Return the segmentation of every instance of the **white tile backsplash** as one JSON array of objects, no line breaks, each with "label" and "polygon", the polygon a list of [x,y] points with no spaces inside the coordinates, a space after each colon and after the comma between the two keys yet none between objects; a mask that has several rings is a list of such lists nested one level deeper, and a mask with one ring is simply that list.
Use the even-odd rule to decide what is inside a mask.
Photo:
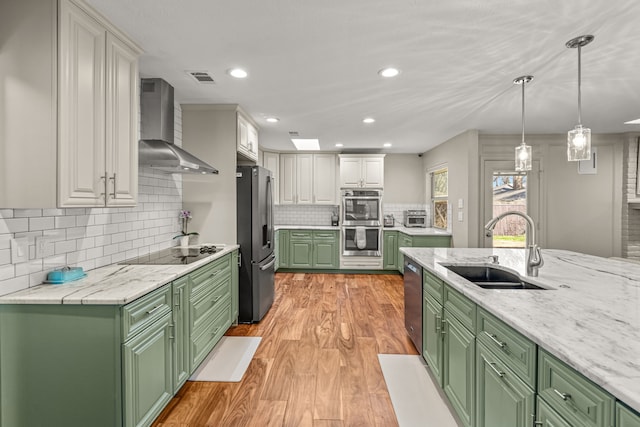
[{"label": "white tile backsplash", "polygon": [[383,203],[383,214],[388,215],[393,214],[395,221],[395,225],[398,226],[403,225],[404,217],[404,211],[409,210],[425,210],[427,214],[427,224],[431,224],[431,219],[430,208],[425,204],[414,204],[392,203]]},{"label": "white tile backsplash", "polygon": [[279,225],[331,225],[331,216],[334,211],[337,212],[340,207],[329,205],[274,205],[274,224]]}]

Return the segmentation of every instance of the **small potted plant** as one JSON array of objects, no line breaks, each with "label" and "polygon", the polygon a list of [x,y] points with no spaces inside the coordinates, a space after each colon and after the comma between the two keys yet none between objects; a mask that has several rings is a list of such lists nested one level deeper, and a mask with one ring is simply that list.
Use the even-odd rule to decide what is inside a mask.
[{"label": "small potted plant", "polygon": [[184,247],[189,246],[189,240],[190,236],[196,236],[199,234],[196,232],[188,232],[188,223],[192,216],[190,211],[186,210],[181,210],[179,216],[181,223],[181,234],[174,237],[174,239],[179,238],[179,246]]}]

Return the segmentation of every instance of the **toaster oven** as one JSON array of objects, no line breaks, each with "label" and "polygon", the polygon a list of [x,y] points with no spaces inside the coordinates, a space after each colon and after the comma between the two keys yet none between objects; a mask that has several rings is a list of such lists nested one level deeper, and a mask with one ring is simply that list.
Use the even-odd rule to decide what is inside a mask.
[{"label": "toaster oven", "polygon": [[411,228],[427,228],[427,219],[426,210],[405,210],[404,213],[404,226]]}]

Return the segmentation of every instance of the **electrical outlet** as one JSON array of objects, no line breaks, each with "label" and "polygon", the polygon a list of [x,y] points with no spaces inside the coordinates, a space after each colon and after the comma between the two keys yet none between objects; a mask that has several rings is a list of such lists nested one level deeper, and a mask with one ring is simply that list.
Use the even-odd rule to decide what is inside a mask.
[{"label": "electrical outlet", "polygon": [[35,257],[39,259],[39,258],[43,258],[55,255],[54,254],[54,246],[52,242],[48,238],[43,236],[35,237]]},{"label": "electrical outlet", "polygon": [[14,264],[20,263],[28,261],[29,254],[28,237],[22,237],[20,238],[15,238],[10,240],[11,254],[11,263]]}]

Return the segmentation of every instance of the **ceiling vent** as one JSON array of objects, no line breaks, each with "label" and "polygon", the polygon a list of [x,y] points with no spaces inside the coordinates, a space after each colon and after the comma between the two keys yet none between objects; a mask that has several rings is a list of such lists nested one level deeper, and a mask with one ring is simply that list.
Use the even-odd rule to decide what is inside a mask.
[{"label": "ceiling vent", "polygon": [[299,136],[299,132],[297,131],[289,131],[289,136],[292,137],[297,137]]},{"label": "ceiling vent", "polygon": [[215,82],[211,75],[206,71],[187,71],[188,74],[199,83],[206,84],[214,84]]}]

